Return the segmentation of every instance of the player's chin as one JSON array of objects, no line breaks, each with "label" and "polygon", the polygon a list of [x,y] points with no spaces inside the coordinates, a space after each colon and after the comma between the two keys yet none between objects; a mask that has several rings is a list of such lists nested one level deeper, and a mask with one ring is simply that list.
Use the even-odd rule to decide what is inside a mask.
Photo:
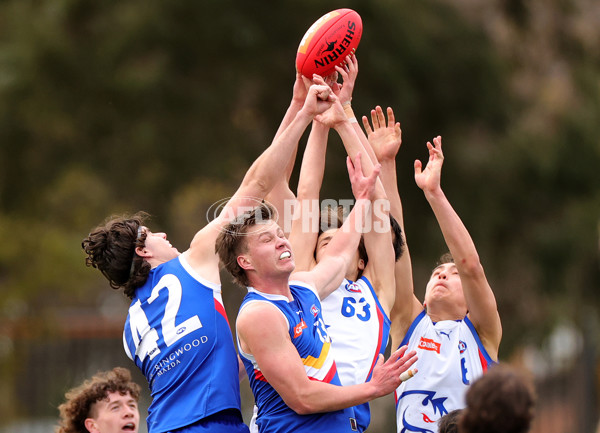
[{"label": "player's chin", "polygon": [[283,270],[291,272],[295,270],[295,263],[292,257],[288,258],[279,260],[279,267]]}]

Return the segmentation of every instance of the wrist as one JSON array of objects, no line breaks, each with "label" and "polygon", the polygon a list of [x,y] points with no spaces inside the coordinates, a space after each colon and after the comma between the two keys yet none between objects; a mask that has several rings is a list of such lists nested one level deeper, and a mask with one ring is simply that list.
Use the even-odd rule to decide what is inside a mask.
[{"label": "wrist", "polygon": [[348,117],[344,119],[337,122],[332,126],[340,135],[343,141],[344,135],[342,134],[349,133],[347,134],[354,133],[354,131],[351,124],[351,121]]},{"label": "wrist", "polygon": [[342,104],[343,110],[344,108],[344,114],[345,112],[347,118],[356,118],[352,108],[351,103],[350,101],[345,102],[347,103]]},{"label": "wrist", "polygon": [[426,199],[430,202],[435,201],[441,199],[443,199],[445,196],[440,186],[437,187],[431,190],[424,190],[424,194]]},{"label": "wrist", "polygon": [[296,120],[301,122],[306,123],[307,126],[313,121],[315,116],[307,111],[306,107],[303,106],[297,113],[295,117]]}]

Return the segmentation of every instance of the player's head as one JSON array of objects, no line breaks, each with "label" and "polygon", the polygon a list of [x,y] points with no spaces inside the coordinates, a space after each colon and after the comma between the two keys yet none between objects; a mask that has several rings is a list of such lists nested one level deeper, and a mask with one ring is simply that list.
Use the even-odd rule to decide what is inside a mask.
[{"label": "player's head", "polygon": [[464,409],[456,409],[449,412],[440,418],[438,422],[438,433],[458,433],[458,421],[463,410]]},{"label": "player's head", "polygon": [[[322,210],[320,216],[319,233],[314,253],[316,264],[320,261],[324,255],[327,246],[335,234],[343,225],[345,218],[344,208],[342,206],[334,207],[328,206]],[[368,260],[363,237],[361,236],[358,249],[349,264],[348,271],[346,276],[350,279],[355,280],[360,278]]]},{"label": "player's head", "polygon": [[264,203],[254,209],[239,216],[233,220],[223,228],[216,241],[215,250],[223,266],[232,275],[234,282],[244,287],[249,286],[254,276],[265,277],[275,275],[282,276],[289,275],[294,269],[291,246],[283,231],[273,218],[275,210],[271,205]]},{"label": "player's head", "polygon": [[461,318],[465,316],[468,310],[466,301],[462,287],[462,284],[458,270],[450,253],[446,253],[440,257],[438,264],[433,270],[426,287],[425,297],[424,302],[429,312],[432,307],[438,311],[442,310],[446,313]]},{"label": "player's head", "polygon": [[86,260],[86,265],[99,269],[108,280],[113,289],[123,288],[126,296],[132,298],[136,288],[140,287],[146,280],[151,268],[150,264],[136,253],[136,248],[143,248],[145,243],[147,234],[144,229],[143,223],[148,216],[146,213],[140,212],[132,216],[116,216],[110,217],[101,225],[92,230],[88,236],[82,241],[82,247],[87,255]]},{"label": "player's head", "polygon": [[[323,255],[325,248],[333,236],[343,224],[345,218],[343,206],[338,206],[337,208],[327,207],[321,213],[319,237],[318,238],[314,254],[317,264]],[[348,275],[355,279],[360,278],[368,262],[368,257],[364,242],[364,238],[361,236],[357,253],[350,265],[352,272],[357,275]],[[404,251],[404,242],[401,228],[396,219],[390,215],[390,227],[392,234],[392,240],[396,261],[401,257]]]},{"label": "player's head", "polygon": [[138,402],[140,394],[140,387],[132,379],[128,369],[117,367],[112,370],[98,373],[79,386],[65,393],[66,401],[59,406],[60,416],[59,425],[55,428],[55,433],[116,433],[128,432],[137,433],[139,426],[139,419]]},{"label": "player's head", "polygon": [[533,416],[535,397],[530,382],[517,370],[507,365],[500,364],[492,367],[469,387],[466,394],[466,406],[459,421],[459,432],[470,433],[523,433],[528,432]]}]

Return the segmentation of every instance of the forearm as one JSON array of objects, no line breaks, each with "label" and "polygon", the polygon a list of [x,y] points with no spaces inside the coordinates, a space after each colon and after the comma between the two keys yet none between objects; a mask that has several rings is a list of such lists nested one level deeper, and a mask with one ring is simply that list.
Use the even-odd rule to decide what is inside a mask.
[{"label": "forearm", "polygon": [[479,259],[477,251],[473,241],[467,229],[458,215],[451,205],[440,187],[434,191],[425,192],[425,196],[431,207],[437,220],[448,248],[460,270],[467,272],[475,267],[479,268]]},{"label": "forearm", "polygon": [[387,196],[390,203],[390,213],[397,221],[402,229],[404,231],[403,212],[397,181],[396,168],[395,160],[385,160],[380,161],[381,167],[380,178]]},{"label": "forearm", "polygon": [[[363,153],[361,160],[362,164],[363,173],[367,176],[371,174],[377,161],[376,157],[371,158],[362,143],[351,124],[347,121],[338,124],[335,128],[341,139],[348,155],[354,160],[359,151]],[[386,198],[385,192],[380,180],[377,180],[374,199]],[[370,144],[367,148],[370,149]]]},{"label": "forearm", "polygon": [[378,161],[375,153],[368,140],[368,138],[363,130],[360,125],[350,104],[347,104],[343,106],[347,118],[351,124],[354,131],[359,140],[363,147],[366,154],[374,165],[378,162]]},{"label": "forearm", "polygon": [[327,247],[327,255],[346,258],[348,262],[356,251],[368,214],[371,209],[371,202],[367,199],[358,199],[354,205],[352,210],[341,227],[336,233]]},{"label": "forearm", "polygon": [[[303,106],[303,101],[299,100],[293,99],[285,114],[279,127],[275,135],[274,139],[277,139],[285,130],[291,123],[297,114]],[[292,156],[285,170],[286,180],[288,182],[292,173],[297,152],[297,145]]]},{"label": "forearm", "polygon": [[329,128],[317,121],[313,121],[303,158],[298,181],[298,188],[297,195],[299,199],[318,199],[324,175],[327,143]]},{"label": "forearm", "polygon": [[307,380],[303,388],[297,391],[292,398],[293,401],[286,401],[286,404],[299,414],[306,414],[328,412],[339,410],[365,403],[381,396],[377,394],[377,390],[368,381],[362,384],[347,386],[337,386],[322,382]]},{"label": "forearm", "polygon": [[254,163],[248,171],[243,181],[239,192],[243,195],[262,198],[272,189],[276,182],[285,176],[285,170],[279,169],[282,167],[288,167],[293,158],[299,141],[304,131],[312,119],[301,110],[300,110],[288,126],[273,142]]},{"label": "forearm", "polygon": [[287,128],[292,122],[300,110],[302,109],[304,101],[300,100],[292,99],[290,104],[275,135],[275,139],[279,137]]}]

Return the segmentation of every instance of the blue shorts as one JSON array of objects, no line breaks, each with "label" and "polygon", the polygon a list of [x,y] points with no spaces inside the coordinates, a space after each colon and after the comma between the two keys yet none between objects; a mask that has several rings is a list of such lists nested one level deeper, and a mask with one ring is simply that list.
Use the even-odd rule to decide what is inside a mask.
[{"label": "blue shorts", "polygon": [[168,433],[249,433],[249,429],[244,423],[239,411],[235,409],[227,409],[211,415],[191,425],[174,430]]}]

